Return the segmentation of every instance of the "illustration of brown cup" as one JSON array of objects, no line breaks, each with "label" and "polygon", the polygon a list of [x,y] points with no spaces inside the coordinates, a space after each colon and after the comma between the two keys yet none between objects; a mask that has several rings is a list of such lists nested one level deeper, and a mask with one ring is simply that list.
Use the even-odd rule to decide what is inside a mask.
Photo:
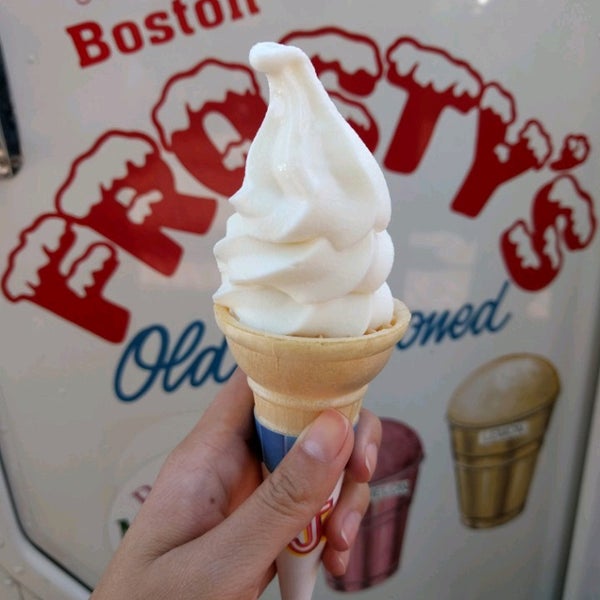
[{"label": "illustration of brown cup", "polygon": [[382,443],[377,466],[370,485],[371,495],[370,505],[363,519],[357,536],[350,552],[348,567],[345,574],[340,577],[334,577],[327,572],[326,576],[328,585],[335,590],[348,592],[369,588],[387,579],[398,570],[410,505],[416,485],[420,464],[424,456],[421,442],[415,431],[403,423],[390,419],[381,419],[383,431]]},{"label": "illustration of brown cup", "polygon": [[463,523],[470,528],[489,528],[508,522],[523,511],[525,506],[537,459],[560,387],[559,377],[553,365],[545,358],[532,354],[523,353],[502,356],[482,365],[468,376],[458,387],[450,399],[447,411],[455,469],[459,506]]}]

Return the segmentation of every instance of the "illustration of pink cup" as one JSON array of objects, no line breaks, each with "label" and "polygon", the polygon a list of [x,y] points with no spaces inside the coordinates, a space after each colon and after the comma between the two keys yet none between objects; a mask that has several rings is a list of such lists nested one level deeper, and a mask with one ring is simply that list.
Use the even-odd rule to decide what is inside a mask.
[{"label": "illustration of pink cup", "polygon": [[377,466],[370,485],[371,499],[369,507],[362,522],[356,539],[351,549],[347,572],[342,577],[334,577],[327,573],[327,583],[332,589],[348,592],[369,588],[385,580],[394,574],[399,567],[404,536],[411,502],[416,486],[420,463],[424,457],[421,441],[415,431],[403,423],[390,419],[382,419],[383,433],[382,443]]}]

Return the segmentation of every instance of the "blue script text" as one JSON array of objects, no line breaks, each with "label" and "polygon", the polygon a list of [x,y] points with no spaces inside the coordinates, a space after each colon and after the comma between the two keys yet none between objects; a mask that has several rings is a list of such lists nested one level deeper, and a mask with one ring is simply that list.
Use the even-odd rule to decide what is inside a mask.
[{"label": "blue script text", "polygon": [[483,301],[479,306],[467,302],[455,311],[446,310],[427,313],[417,310],[413,310],[410,326],[404,337],[398,344],[398,349],[405,350],[415,345],[424,346],[430,343],[439,344],[446,340],[457,340],[467,335],[479,336],[484,333],[496,333],[505,328],[512,317],[511,313],[501,307],[509,288],[509,282],[505,281],[496,297]]},{"label": "blue script text", "polygon": [[163,325],[152,325],[143,329],[135,335],[127,345],[117,365],[114,380],[114,388],[117,398],[125,403],[137,400],[145,394],[158,382],[165,393],[175,392],[182,384],[186,383],[193,387],[199,387],[210,379],[220,384],[228,379],[235,369],[235,363],[224,366],[227,347],[225,339],[218,345],[214,346],[203,343],[206,329],[205,322],[198,320],[189,324],[173,343],[169,331]]}]

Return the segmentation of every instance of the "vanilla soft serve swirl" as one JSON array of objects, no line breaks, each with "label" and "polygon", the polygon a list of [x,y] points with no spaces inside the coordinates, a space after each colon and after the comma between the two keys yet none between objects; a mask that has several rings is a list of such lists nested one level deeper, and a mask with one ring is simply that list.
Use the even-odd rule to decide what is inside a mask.
[{"label": "vanilla soft serve swirl", "polygon": [[215,245],[215,254],[223,283],[214,296],[215,302],[228,307],[241,322],[254,328],[280,334],[334,337],[357,336],[389,324],[393,314],[393,299],[386,281],[392,267],[394,253],[392,241],[386,230],[390,217],[390,197],[383,174],[371,153],[339,113],[318,79],[308,57],[298,48],[272,43],[260,43],[251,48],[250,64],[267,75],[270,92],[269,106],[264,120],[249,150],[243,186],[231,199],[236,212],[228,219],[226,236]]}]

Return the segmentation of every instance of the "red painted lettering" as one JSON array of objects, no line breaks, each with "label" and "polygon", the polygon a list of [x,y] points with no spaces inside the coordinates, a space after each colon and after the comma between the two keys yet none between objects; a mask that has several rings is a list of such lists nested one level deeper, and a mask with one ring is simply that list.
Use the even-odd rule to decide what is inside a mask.
[{"label": "red painted lettering", "polygon": [[223,14],[220,6],[218,0],[199,0],[195,5],[195,10],[200,24],[206,28],[211,28],[220,25],[223,21]]},{"label": "red painted lettering", "polygon": [[[161,157],[160,151],[153,139],[142,133],[108,130],[88,150],[76,159],[67,178],[57,193],[55,200],[58,211],[110,240],[152,268],[165,275],[170,275],[176,270],[182,255],[181,245],[164,233],[162,228],[177,229],[190,233],[204,234],[209,228],[216,210],[215,199],[180,194],[176,189],[174,176],[169,165]],[[104,179],[102,184],[97,183],[90,188],[85,173],[97,171],[99,156],[111,156],[115,170],[111,179],[106,166],[103,173]]]},{"label": "red painted lettering", "polygon": [[255,1],[256,0],[247,0],[247,4],[249,12],[252,14],[258,14],[260,11]]},{"label": "red painted lettering", "polygon": [[[119,343],[125,338],[129,320],[129,310],[106,299],[105,289],[118,268],[119,263],[118,254],[113,246],[105,242],[91,241],[85,229],[76,225],[73,221],[57,214],[43,214],[34,223],[20,234],[19,243],[9,257],[7,268],[2,279],[2,290],[7,299],[12,302],[28,301],[35,304],[110,342]],[[31,284],[31,273],[35,276],[35,285]]]},{"label": "red painted lettering", "polygon": [[194,33],[194,29],[190,25],[187,19],[186,11],[188,7],[184,3],[179,0],[174,0],[172,4],[172,8],[180,27],[182,32],[186,35],[190,35]]},{"label": "red painted lettering", "polygon": [[442,113],[447,107],[465,114],[476,106],[481,95],[482,81],[479,75],[466,63],[453,57],[441,48],[425,46],[412,38],[402,37],[395,41],[388,50],[386,56],[388,65],[387,72],[388,79],[391,84],[405,90],[408,94],[384,160],[384,165],[392,171],[400,173],[413,173],[418,167],[426,152]]},{"label": "red painted lettering", "polygon": [[160,44],[170,41],[174,36],[174,30],[167,22],[169,18],[168,12],[160,11],[161,12],[152,13],[145,18],[144,24],[148,31],[153,33],[149,37],[150,44]]},{"label": "red painted lettering", "polygon": [[540,170],[551,155],[552,147],[550,136],[539,121],[530,120],[522,126],[516,135],[513,129],[516,121],[516,104],[512,96],[497,83],[490,83],[485,86],[479,102],[478,132],[473,161],[460,189],[452,202],[451,209],[473,219],[478,216],[500,186],[530,170]]},{"label": "red painted lettering", "polygon": [[[237,0],[228,0],[229,6],[231,12],[230,16],[232,20],[236,20],[244,17],[244,15],[239,6]],[[256,14],[260,12],[260,11],[254,0],[248,0],[246,1],[248,12],[251,14]]]},{"label": "red painted lettering", "polygon": [[125,54],[136,52],[142,48],[144,43],[141,33],[137,25],[133,22],[129,21],[125,21],[116,25],[112,30],[113,36],[118,49]]},{"label": "red painted lettering", "polygon": [[109,58],[111,54],[111,50],[107,43],[103,40],[103,31],[101,27],[97,22],[89,21],[74,25],[66,28],[66,31],[72,39],[79,57],[79,63],[82,68],[96,64]]},{"label": "red painted lettering", "polygon": [[589,193],[579,186],[579,182],[571,175],[561,175],[538,190],[532,205],[530,222],[520,219],[502,233],[500,242],[502,254],[507,270],[516,284],[528,291],[538,292],[548,286],[559,274],[563,266],[567,252],[580,251],[588,247],[594,237],[597,225],[593,199]]},{"label": "red painted lettering", "polygon": [[243,14],[240,9],[238,5],[237,0],[229,0],[230,16],[232,20],[236,20],[242,18]]},{"label": "red painted lettering", "polygon": [[131,18],[106,26],[94,21],[87,21],[67,27],[66,31],[70,37],[76,49],[81,67],[88,67],[104,61],[116,54],[134,54],[149,45],[164,44],[174,39],[180,33],[187,36],[198,33],[206,29],[213,29],[225,24],[227,20],[234,21],[259,13],[260,11],[255,0],[195,0],[193,4],[184,0],[169,0],[168,8],[152,12],[138,18]]}]

